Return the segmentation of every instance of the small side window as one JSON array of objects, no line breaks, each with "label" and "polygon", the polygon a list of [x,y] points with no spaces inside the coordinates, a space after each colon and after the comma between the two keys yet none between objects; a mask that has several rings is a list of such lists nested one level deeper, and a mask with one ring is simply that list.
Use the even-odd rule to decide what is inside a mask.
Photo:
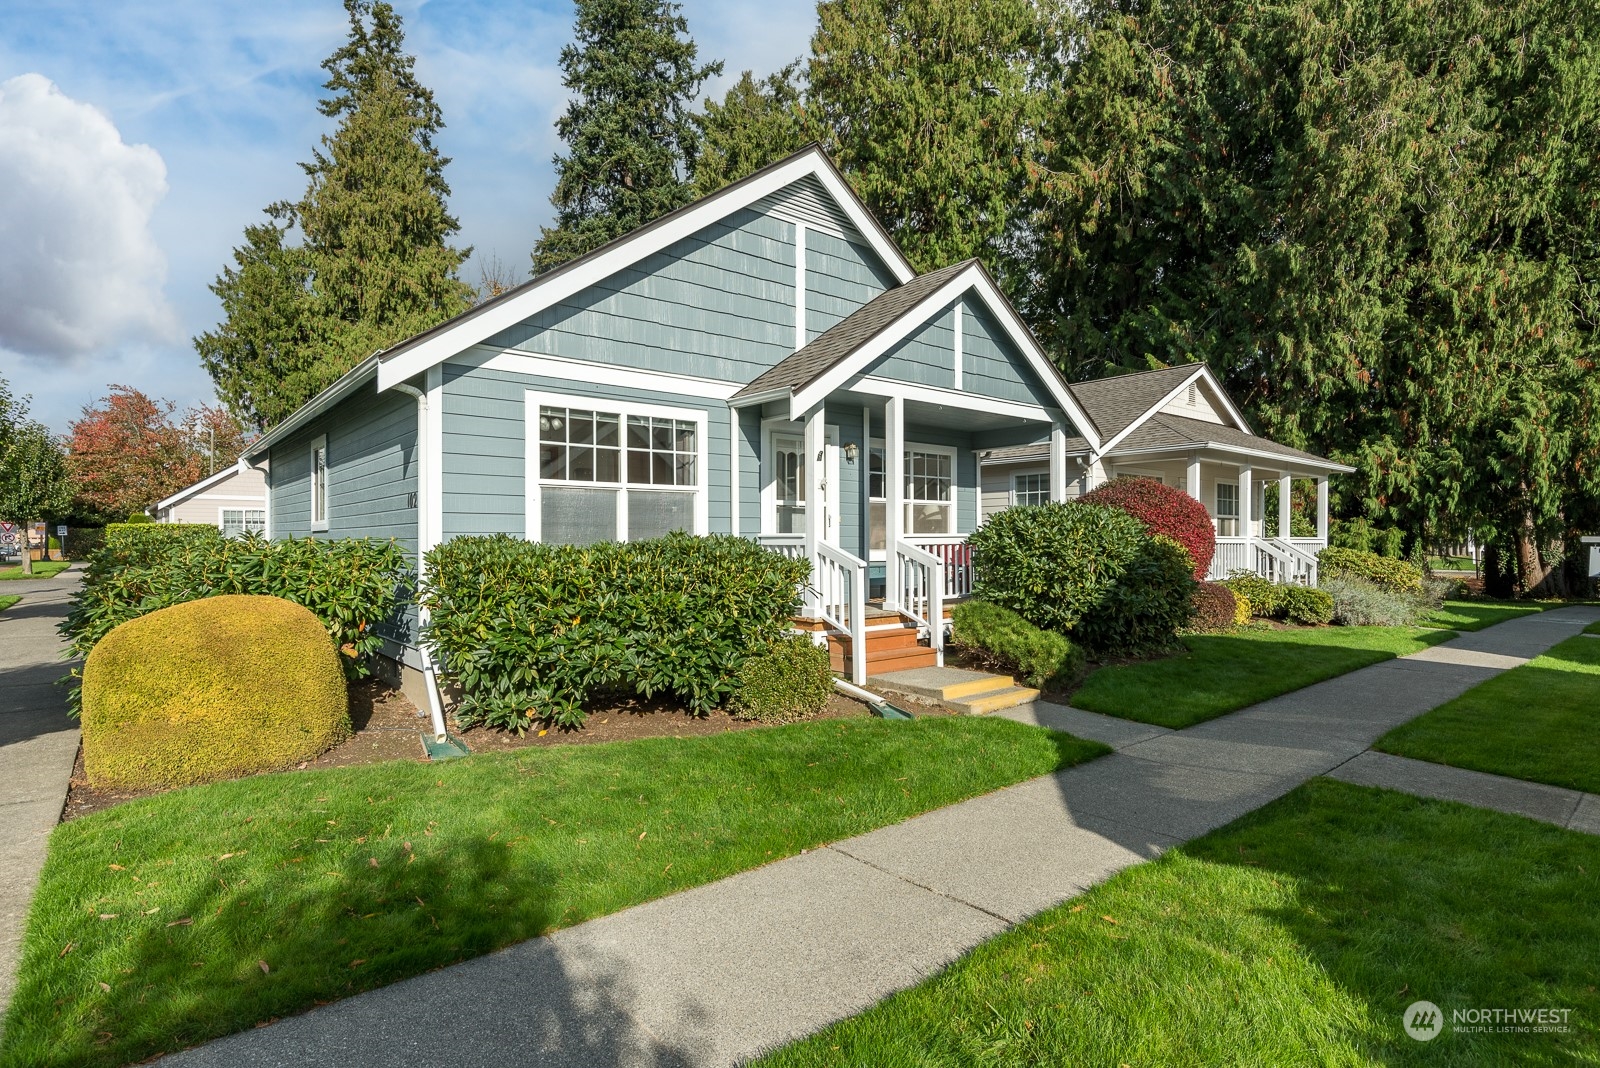
[{"label": "small side window", "polygon": [[311,525],[314,530],[328,530],[328,486],[327,445],[325,436],[320,436],[311,443]]}]

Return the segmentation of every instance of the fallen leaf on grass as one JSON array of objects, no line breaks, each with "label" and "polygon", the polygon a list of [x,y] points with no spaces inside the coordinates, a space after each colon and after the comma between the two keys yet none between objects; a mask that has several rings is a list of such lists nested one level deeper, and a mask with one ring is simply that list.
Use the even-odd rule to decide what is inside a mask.
[{"label": "fallen leaf on grass", "polygon": [[178,919],[165,924],[169,928],[175,926],[187,926],[192,925],[193,921],[192,917],[186,917],[184,918]]},{"label": "fallen leaf on grass", "polygon": [[98,984],[102,991],[108,993],[110,992],[111,988],[109,984],[102,981],[98,983]]},{"label": "fallen leaf on grass", "polygon": [[98,918],[102,921],[112,920],[118,918],[119,914],[99,914]]},{"label": "fallen leaf on grass", "polygon": [[270,968],[267,962],[263,960],[258,960],[257,964],[263,974],[270,974]]},{"label": "fallen leaf on grass", "polygon": [[156,913],[160,911],[160,906],[157,906],[143,912],[144,915],[151,915]]},{"label": "fallen leaf on grass", "polygon": [[373,858],[369,858],[369,867],[374,868],[379,868],[379,863],[375,857]]},{"label": "fallen leaf on grass", "polygon": [[365,958],[352,961],[349,967],[353,969],[362,965],[367,962]]},{"label": "fallen leaf on grass", "polygon": [[113,863],[108,866],[110,870],[121,871],[125,870],[123,866],[119,864]]},{"label": "fallen leaf on grass", "polygon": [[74,943],[68,942],[63,948],[58,955],[58,957],[63,958],[71,952],[74,947]]},{"label": "fallen leaf on grass", "polygon": [[1108,915],[1102,915],[1100,918],[1106,922],[1117,926],[1120,923],[1116,919]]},{"label": "fallen leaf on grass", "polygon": [[643,840],[646,837],[647,831],[644,831],[638,836],[639,840]]}]

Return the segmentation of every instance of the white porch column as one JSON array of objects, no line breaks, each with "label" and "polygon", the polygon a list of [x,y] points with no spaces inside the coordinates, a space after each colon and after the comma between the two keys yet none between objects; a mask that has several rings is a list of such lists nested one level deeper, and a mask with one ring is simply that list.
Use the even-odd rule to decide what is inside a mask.
[{"label": "white porch column", "polygon": [[886,416],[884,430],[885,472],[885,608],[891,610],[898,608],[898,588],[899,584],[897,550],[903,535],[905,482],[904,461],[905,428],[904,423],[904,399],[899,397],[889,397],[885,403]]},{"label": "white porch column", "polygon": [[1325,548],[1327,544],[1329,535],[1329,479],[1327,475],[1321,475],[1316,478],[1317,502],[1317,536]]},{"label": "white porch column", "polygon": [[1203,503],[1201,480],[1201,463],[1198,456],[1191,456],[1188,461],[1186,477],[1186,491],[1194,499]]},{"label": "white porch column", "polygon": [[1253,571],[1256,565],[1252,517],[1254,502],[1254,495],[1252,481],[1252,467],[1246,464],[1239,467],[1238,482],[1239,509],[1241,516],[1241,534],[1244,538],[1245,567]]},{"label": "white porch column", "polygon": [[1292,535],[1291,512],[1290,505],[1292,489],[1292,476],[1287,473],[1283,473],[1279,481],[1279,538],[1286,542],[1290,540]]},{"label": "white porch column", "polygon": [[1051,433],[1049,445],[1049,500],[1056,502],[1067,500],[1066,487],[1066,431],[1063,424],[1056,422],[1051,425]]},{"label": "white porch column", "polygon": [[824,408],[820,404],[805,417],[803,435],[805,490],[806,497],[804,550],[807,560],[811,562],[814,570],[818,567],[818,545],[823,539],[822,527],[826,520],[823,481],[825,469],[824,458],[825,437]]}]

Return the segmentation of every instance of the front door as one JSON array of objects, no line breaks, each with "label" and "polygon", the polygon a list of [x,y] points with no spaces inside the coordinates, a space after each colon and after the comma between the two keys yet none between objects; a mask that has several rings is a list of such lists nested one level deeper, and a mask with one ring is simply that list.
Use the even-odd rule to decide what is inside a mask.
[{"label": "front door", "polygon": [[[811,503],[806,498],[808,486],[808,460],[803,445],[803,436],[797,432],[774,430],[769,437],[769,480],[771,506],[766,525],[771,533],[801,535],[806,532]],[[827,426],[825,437],[821,491],[819,540],[838,547],[840,530],[839,483],[839,434],[837,426]]]}]

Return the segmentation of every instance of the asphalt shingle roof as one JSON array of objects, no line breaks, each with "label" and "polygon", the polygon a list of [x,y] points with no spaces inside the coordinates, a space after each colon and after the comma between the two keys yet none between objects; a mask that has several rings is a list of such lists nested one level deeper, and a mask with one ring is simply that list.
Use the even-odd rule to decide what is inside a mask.
[{"label": "asphalt shingle roof", "polygon": [[793,391],[801,389],[839,364],[976,261],[968,260],[915,278],[879,295],[820,335],[761,374],[738,392],[733,399],[787,389]]},{"label": "asphalt shingle roof", "polygon": [[1109,441],[1125,430],[1197,371],[1200,365],[1190,364],[1116,376],[1071,384],[1071,390],[1101,433],[1101,441]]},{"label": "asphalt shingle roof", "polygon": [[[1315,462],[1320,465],[1330,463],[1326,458],[1280,444],[1269,439],[1222,424],[1163,413],[1157,413],[1135,429],[1111,452],[1112,456],[1129,452],[1170,449],[1191,449],[1211,444],[1226,448],[1245,449]],[[992,448],[984,455],[989,462],[1022,462],[1046,459],[1049,447],[1043,444]],[[1087,452],[1087,444],[1082,438],[1069,438],[1067,444],[1068,454]]]}]

